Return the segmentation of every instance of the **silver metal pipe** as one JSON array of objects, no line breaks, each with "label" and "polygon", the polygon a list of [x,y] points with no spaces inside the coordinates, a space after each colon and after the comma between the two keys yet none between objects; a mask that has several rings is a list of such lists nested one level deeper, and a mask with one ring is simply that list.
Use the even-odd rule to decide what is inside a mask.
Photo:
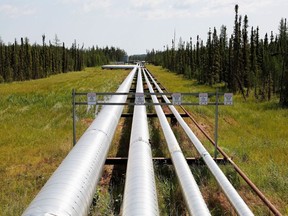
[{"label": "silver metal pipe", "polygon": [[[69,153],[41,190],[28,207],[23,214],[23,216],[38,216],[43,215],[47,216],[51,215],[56,216],[78,216],[87,215],[95,192],[98,181],[101,177],[102,171],[110,146],[111,142],[124,107],[120,105],[115,106],[105,106],[101,111],[96,119],[92,123],[79,140],[73,149]],[[135,67],[120,86],[116,92],[128,92],[132,83],[135,74],[138,67]],[[111,97],[110,102],[121,103],[125,102],[127,98],[127,95],[119,95]]]},{"label": "silver metal pipe", "polygon": [[[135,216],[139,215],[143,216],[147,215],[148,216],[159,215],[157,196],[154,173],[151,148],[149,141],[149,133],[146,109],[146,105],[136,105],[134,109],[132,127],[130,141],[125,187],[124,193],[123,208],[123,216]],[[143,93],[142,70],[140,67],[138,70],[138,74],[136,90],[137,93]]]},{"label": "silver metal pipe", "polygon": [[110,70],[115,69],[132,69],[136,66],[135,65],[127,64],[129,65],[122,64],[120,65],[104,65],[103,64],[102,69],[112,69]]},{"label": "silver metal pipe", "polygon": [[[185,158],[182,152],[173,132],[160,105],[155,105],[155,109],[163,131],[168,147],[172,160],[183,194],[187,206],[188,212],[189,210],[190,215],[210,215],[209,211],[205,203],[198,186],[193,176]],[[154,91],[145,73],[144,72],[144,76],[148,86],[150,93],[153,93]],[[155,95],[151,95],[152,99],[154,103],[158,103],[158,99]]]},{"label": "silver metal pipe", "polygon": [[[235,209],[239,215],[248,216],[253,215],[252,211],[249,208],[232,185],[219,167],[205,148],[200,141],[192,131],[190,128],[180,115],[179,113],[173,105],[169,105],[169,108],[176,118],[179,123],[182,127],[190,139],[201,156],[216,179],[218,183]],[[156,87],[160,93],[164,93],[163,92],[157,83],[153,78],[150,73],[146,70],[146,71]],[[164,95],[163,94],[163,99],[164,99],[166,103],[170,103],[169,99]]]}]

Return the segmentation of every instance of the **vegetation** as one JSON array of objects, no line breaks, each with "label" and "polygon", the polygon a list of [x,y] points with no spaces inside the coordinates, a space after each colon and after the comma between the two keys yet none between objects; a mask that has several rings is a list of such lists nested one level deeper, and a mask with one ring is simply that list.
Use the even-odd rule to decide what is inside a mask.
[{"label": "vegetation", "polygon": [[99,48],[98,46],[86,49],[84,49],[84,45],[80,48],[75,41],[70,48],[65,47],[65,42],[61,43],[56,34],[53,43],[50,40],[47,46],[44,34],[42,37],[42,45],[35,44],[31,45],[28,38],[22,39],[19,45],[17,40],[12,44],[7,45],[0,40],[0,83],[5,82],[30,80],[31,79],[37,79],[47,77],[54,74],[65,73],[71,71],[80,71],[86,67],[92,67],[101,65],[113,61],[119,61],[126,55],[125,51],[118,48],[111,47]]},{"label": "vegetation", "polygon": [[288,107],[288,61],[287,57],[288,49],[288,32],[286,19],[281,19],[278,34],[271,32],[269,36],[266,32],[264,39],[260,39],[259,28],[251,27],[249,38],[249,30],[248,17],[246,14],[242,22],[242,16],[238,14],[238,5],[235,5],[235,11],[234,30],[231,36],[227,36],[227,31],[226,26],[222,26],[219,34],[215,27],[213,30],[209,29],[208,35],[206,43],[198,36],[194,45],[191,36],[190,41],[186,42],[180,39],[177,47],[175,37],[172,41],[171,47],[165,46],[165,51],[157,51],[153,50],[147,54],[147,61],[156,65],[160,65],[178,74],[182,74],[189,79],[197,79],[198,83],[203,84],[207,84],[211,86],[217,83],[224,83],[227,88],[234,93],[241,92],[244,99],[248,98],[253,92],[254,98],[258,101],[271,100],[272,95],[278,95],[280,104],[284,107]]}]

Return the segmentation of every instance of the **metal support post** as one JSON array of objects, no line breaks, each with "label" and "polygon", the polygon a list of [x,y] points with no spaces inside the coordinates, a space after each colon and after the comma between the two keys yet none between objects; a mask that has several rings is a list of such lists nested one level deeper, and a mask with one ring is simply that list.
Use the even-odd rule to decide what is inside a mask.
[{"label": "metal support post", "polygon": [[216,96],[215,111],[215,135],[214,133],[215,139],[215,144],[214,157],[215,161],[217,159],[218,149],[217,151],[218,145],[218,110],[219,100],[218,87],[216,90]]},{"label": "metal support post", "polygon": [[72,113],[73,112],[72,116],[73,120],[73,146],[75,146],[76,142],[76,114],[75,99],[75,93],[76,95],[75,90],[73,87],[72,94],[72,99],[73,109]]}]

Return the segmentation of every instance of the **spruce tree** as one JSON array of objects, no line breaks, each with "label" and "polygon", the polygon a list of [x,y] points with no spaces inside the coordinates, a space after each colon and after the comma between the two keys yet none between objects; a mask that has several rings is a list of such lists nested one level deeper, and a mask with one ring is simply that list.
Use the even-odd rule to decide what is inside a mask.
[{"label": "spruce tree", "polygon": [[228,56],[228,46],[227,31],[226,26],[223,26],[222,24],[220,31],[219,47],[220,57],[220,67],[219,82],[227,81],[227,74]]},{"label": "spruce tree", "polygon": [[287,43],[288,39],[287,24],[286,19],[281,19],[280,23],[279,32],[279,52],[282,57],[282,70],[280,84],[280,102],[281,106],[286,107],[288,107],[288,62],[288,47]]},{"label": "spruce tree", "polygon": [[25,38],[25,60],[24,64],[25,72],[25,80],[33,79],[32,78],[32,61],[31,46],[30,47],[28,38]]},{"label": "spruce tree", "polygon": [[4,51],[5,47],[0,37],[0,83],[5,82],[4,73],[4,65],[5,57],[4,53],[5,55]]},{"label": "spruce tree", "polygon": [[244,85],[246,88],[247,89],[246,94],[247,98],[249,96],[249,92],[251,87],[251,78],[249,75],[250,71],[250,66],[249,57],[250,55],[249,50],[248,31],[248,18],[246,14],[244,17],[244,21],[242,33],[242,42],[243,40],[242,53],[243,71],[243,76]]},{"label": "spruce tree", "polygon": [[212,83],[214,84],[219,82],[220,72],[221,68],[220,57],[220,44],[216,29],[217,28],[214,28],[213,35],[212,43],[213,49],[213,57],[212,74]]}]

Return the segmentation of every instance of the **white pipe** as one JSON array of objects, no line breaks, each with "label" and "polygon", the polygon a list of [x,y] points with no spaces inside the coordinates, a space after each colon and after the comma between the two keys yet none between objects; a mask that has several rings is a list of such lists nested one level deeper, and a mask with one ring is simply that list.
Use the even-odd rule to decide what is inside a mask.
[{"label": "white pipe", "polygon": [[[154,173],[152,158],[152,154],[150,145],[149,140],[149,134],[147,117],[145,105],[135,105],[134,109],[132,127],[130,141],[125,187],[123,205],[123,216],[135,216],[139,215],[144,216],[148,216],[159,215],[157,196]],[[140,67],[138,70],[138,76],[136,90],[137,93],[143,93],[143,85],[141,72],[142,70]]]},{"label": "white pipe", "polygon": [[[183,194],[190,215],[200,215],[198,216],[210,215],[209,211],[204,201],[200,191],[196,182],[193,176],[185,158],[181,150],[173,132],[160,105],[155,105],[155,109],[163,131],[168,147],[172,160]],[[144,76],[149,89],[151,94],[154,92],[152,87],[145,73],[144,72]],[[151,95],[152,99],[154,103],[159,103],[157,98],[155,95]]]},{"label": "white pipe", "polygon": [[[101,177],[102,171],[110,146],[111,142],[124,107],[121,104],[116,106],[105,106],[101,111],[96,119],[92,123],[79,140],[75,146],[70,152],[34,199],[23,214],[23,216],[37,216],[41,215],[50,216],[78,216],[87,215],[95,192],[98,181]],[[120,86],[117,91],[122,93],[129,92],[137,67],[135,67]],[[110,102],[115,103],[122,103],[126,101],[128,95],[119,95],[111,97]]]},{"label": "white pipe", "polygon": [[[190,128],[180,115],[179,113],[174,106],[170,105],[169,106],[169,107],[171,111],[174,115],[190,139],[201,156],[216,179],[218,183],[223,190],[224,192],[239,215],[248,216],[253,215],[252,211],[251,211],[243,200],[232,185],[219,167],[205,148],[200,141],[192,131]],[[160,93],[164,93],[163,92],[159,86],[147,70],[146,71],[156,87]],[[163,97],[166,103],[170,103],[170,101],[164,94]]]},{"label": "white pipe", "polygon": [[103,64],[102,69],[112,69],[110,70],[115,69],[132,69],[136,66],[134,65],[129,65],[131,64],[127,65],[104,65]]}]

